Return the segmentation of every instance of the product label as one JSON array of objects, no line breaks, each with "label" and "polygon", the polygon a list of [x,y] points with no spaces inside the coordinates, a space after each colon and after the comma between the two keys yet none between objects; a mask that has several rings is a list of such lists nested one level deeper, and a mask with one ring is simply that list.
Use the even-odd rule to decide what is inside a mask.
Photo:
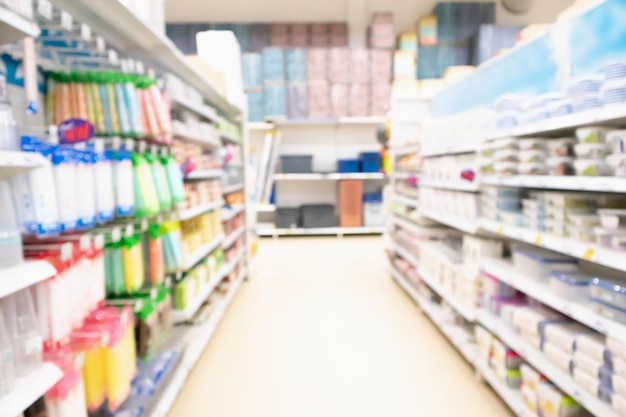
[{"label": "product label", "polygon": [[59,144],[74,144],[87,141],[95,136],[95,128],[89,121],[77,118],[73,118],[64,121],[59,125],[58,130]]}]

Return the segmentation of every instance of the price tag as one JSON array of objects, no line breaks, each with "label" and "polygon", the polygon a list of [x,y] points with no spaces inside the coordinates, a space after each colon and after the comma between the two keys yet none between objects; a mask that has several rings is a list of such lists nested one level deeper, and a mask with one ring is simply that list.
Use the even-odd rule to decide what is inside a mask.
[{"label": "price tag", "polygon": [[60,19],[61,21],[61,26],[66,30],[71,31],[73,28],[73,18],[69,13],[65,11],[61,11]]},{"label": "price tag", "polygon": [[100,234],[94,236],[94,247],[97,249],[102,249],[104,246],[104,235]]},{"label": "price tag", "polygon": [[117,242],[120,241],[121,237],[121,229],[118,227],[116,227],[112,229],[111,234],[111,239],[113,242]]},{"label": "price tag", "polygon": [[73,252],[72,244],[70,243],[64,243],[66,244],[62,244],[60,250],[60,254],[61,260],[65,261],[71,259]]},{"label": "price tag", "polygon": [[126,225],[124,233],[125,237],[130,237],[133,235],[134,229],[134,228],[132,224]]},{"label": "price tag", "polygon": [[543,235],[541,234],[537,234],[534,240],[534,244],[537,245],[541,245],[543,239]]},{"label": "price tag", "polygon": [[108,52],[108,56],[109,62],[113,65],[118,65],[119,63],[119,59],[117,51],[110,49]]},{"label": "price tag", "polygon": [[286,229],[285,234],[286,235],[290,235],[292,234],[292,230],[290,229]]},{"label": "price tag", "polygon": [[83,351],[75,356],[74,363],[75,369],[79,370],[78,369],[82,368],[84,361],[84,359],[85,355]]},{"label": "price tag", "polygon": [[144,65],[142,62],[138,61],[137,61],[135,66],[137,74],[143,75],[145,71]]},{"label": "price tag", "polygon": [[497,232],[499,234],[503,234],[504,232],[504,225],[500,224],[498,227]]},{"label": "price tag", "polygon": [[148,68],[147,74],[149,78],[154,79],[156,78],[156,73],[154,69],[150,68],[149,70]]},{"label": "price tag", "polygon": [[91,245],[91,239],[89,235],[82,235],[80,239],[80,247],[82,251],[89,249],[89,248]]},{"label": "price tag", "polygon": [[595,250],[592,248],[588,248],[583,254],[582,258],[587,261],[591,261],[593,258],[595,254]]},{"label": "price tag", "polygon": [[281,178],[285,180],[289,178],[289,175],[287,174],[282,174]]},{"label": "price tag", "polygon": [[37,12],[43,17],[48,20],[52,20],[52,5],[49,0],[39,0],[37,6]]},{"label": "price tag", "polygon": [[96,47],[98,51],[103,52],[104,52],[106,48],[106,44],[104,38],[100,36],[97,36],[96,39]]},{"label": "price tag", "polygon": [[147,219],[143,219],[141,223],[141,227],[142,231],[143,231],[147,230],[148,226],[148,221]]},{"label": "price tag", "polygon": [[80,33],[82,38],[86,41],[90,41],[92,37],[91,27],[89,25],[82,23],[80,29]]},{"label": "price tag", "polygon": [[374,175],[370,173],[371,174],[367,174],[366,177],[368,179],[373,179],[374,177]]},{"label": "price tag", "polygon": [[150,292],[150,296],[153,300],[157,298],[158,292],[157,288],[152,288]]}]

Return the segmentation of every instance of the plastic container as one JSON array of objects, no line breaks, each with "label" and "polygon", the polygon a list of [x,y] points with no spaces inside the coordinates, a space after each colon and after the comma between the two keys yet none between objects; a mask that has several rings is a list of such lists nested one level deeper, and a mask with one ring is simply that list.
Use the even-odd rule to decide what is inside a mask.
[{"label": "plastic container", "polygon": [[552,272],[550,279],[550,288],[554,294],[555,294],[566,300],[583,303],[586,302],[588,297],[591,278],[587,275],[575,273]]},{"label": "plastic container", "polygon": [[494,371],[498,379],[504,383],[512,389],[519,389],[521,382],[521,372],[517,369],[507,369],[506,367],[498,366],[494,366]]},{"label": "plastic container", "polygon": [[626,282],[622,281],[601,279],[602,278],[593,278],[590,283],[590,296],[607,304],[614,307],[624,309],[626,310]]},{"label": "plastic container", "polygon": [[500,211],[499,216],[500,220],[504,223],[511,226],[518,227],[524,227],[524,216],[519,212],[512,212]]},{"label": "plastic container", "polygon": [[514,249],[513,256],[513,261],[516,269],[530,279],[547,282],[554,271],[563,272],[575,272],[578,268],[578,263],[576,260],[566,256],[535,248]]},{"label": "plastic container", "polygon": [[523,360],[516,352],[509,348],[498,340],[494,340],[492,344],[492,366],[497,367],[501,367],[507,369],[518,369],[523,362]]},{"label": "plastic container", "polygon": [[543,350],[544,354],[551,364],[557,367],[564,372],[568,374],[571,374],[573,367],[572,355],[562,350],[548,342],[544,342]]},{"label": "plastic container", "polygon": [[292,228],[299,227],[300,223],[300,208],[293,208],[277,207],[276,210],[276,228]]},{"label": "plastic container", "polygon": [[497,162],[519,162],[519,151],[516,149],[506,149],[500,149],[495,151],[493,155],[493,159]]},{"label": "plastic container", "polygon": [[542,138],[527,138],[525,139],[518,139],[518,146],[521,151],[546,151],[549,140]]},{"label": "plastic container", "polygon": [[[606,342],[608,350],[612,352],[613,356],[613,364],[616,372],[623,374],[624,377],[626,377],[626,343],[619,340],[612,336],[608,336]],[[618,367],[616,363],[619,361],[622,367]]]},{"label": "plastic container", "polygon": [[612,153],[619,154],[626,153],[626,130],[613,130],[608,132],[606,136],[606,141]]},{"label": "plastic container", "polygon": [[527,410],[528,410],[534,415],[539,415],[539,401],[537,393],[535,390],[530,388],[523,383],[520,389],[520,390],[523,401],[526,406]]},{"label": "plastic container", "polygon": [[591,243],[595,242],[596,237],[593,231],[593,229],[589,228],[582,228],[570,225],[571,224],[566,224],[566,235],[578,241],[583,242],[587,242]]},{"label": "plastic container", "polygon": [[519,199],[521,190],[516,188],[492,187],[483,187],[483,196],[488,196],[493,198],[514,199]]},{"label": "plastic container", "polygon": [[504,176],[515,175],[519,174],[518,173],[518,163],[514,162],[499,162],[493,164],[494,175]]},{"label": "plastic container", "polygon": [[601,384],[612,388],[613,386],[613,378],[615,377],[615,373],[611,367],[605,363],[600,367],[600,371],[599,376]]},{"label": "plastic container", "polygon": [[552,192],[544,193],[545,202],[548,206],[571,207],[587,207],[589,204],[590,198],[589,194],[562,193]]},{"label": "plastic container", "polygon": [[594,396],[598,397],[599,392],[600,382],[599,378],[589,374],[583,370],[578,368],[575,368],[573,373],[574,379],[579,386],[585,391]]},{"label": "plastic container", "polygon": [[576,144],[576,140],[573,138],[563,138],[559,139],[555,139],[547,141],[547,146],[548,152],[551,157],[566,157],[574,155],[574,145]]},{"label": "plastic container", "polygon": [[338,160],[338,173],[354,173],[359,172],[359,160],[353,159],[355,160],[349,159],[345,159],[343,160]]},{"label": "plastic container", "polygon": [[575,352],[577,339],[582,335],[595,333],[594,331],[576,322],[568,322],[564,323],[549,323],[544,326],[544,340],[552,345],[569,354],[573,354]]},{"label": "plastic container", "polygon": [[598,361],[607,361],[607,358],[610,358],[610,353],[606,348],[606,337],[596,332],[580,335],[576,344],[576,350],[589,357]]},{"label": "plastic container", "polygon": [[596,243],[602,246],[609,247],[614,247],[614,240],[616,240],[616,243],[623,242],[626,237],[626,228],[612,229],[607,229],[599,227],[595,227],[593,231],[596,238]]},{"label": "plastic container", "polygon": [[515,211],[519,210],[520,206],[520,202],[519,198],[493,198],[486,196],[488,197],[481,197],[481,203],[483,207],[501,210],[506,211]]},{"label": "plastic container", "polygon": [[602,159],[607,153],[607,148],[606,144],[602,143],[580,143],[574,146],[575,155],[581,159]]},{"label": "plastic container", "polygon": [[626,417],[626,394],[621,394],[613,397],[612,402],[612,407],[613,409],[619,417]]},{"label": "plastic container", "polygon": [[552,234],[559,236],[566,236],[567,232],[566,228],[566,224],[563,220],[550,219],[545,220],[546,231]]},{"label": "plastic container", "polygon": [[517,153],[518,157],[520,163],[536,163],[543,162],[548,156],[546,151],[541,149],[538,150],[534,149],[532,150],[523,150]]},{"label": "plastic container", "polygon": [[550,384],[542,384],[537,387],[537,393],[539,400],[540,408],[542,417],[571,417],[578,416],[582,411],[582,407],[572,398],[564,394],[556,387]]},{"label": "plastic container", "polygon": [[606,229],[611,229],[626,228],[626,210],[614,209],[601,209],[597,211],[600,219],[601,226]]},{"label": "plastic container", "polygon": [[530,366],[526,364],[521,364],[520,368],[522,379],[522,383],[529,388],[533,390],[537,390],[539,386],[547,382],[547,378]]},{"label": "plastic container", "polygon": [[585,373],[590,376],[598,379],[598,385],[600,384],[601,370],[605,365],[604,361],[599,361],[596,359],[588,357],[583,353],[578,351],[574,353],[574,367],[575,369]]},{"label": "plastic container", "polygon": [[547,168],[547,172],[549,175],[564,176],[575,175],[574,162],[574,158],[565,156],[560,157],[551,157],[546,159],[545,162]]},{"label": "plastic container", "polygon": [[281,163],[281,168],[283,173],[312,173],[312,167],[313,155],[280,155]]},{"label": "plastic container", "polygon": [[580,128],[576,129],[576,136],[579,143],[604,143],[606,140],[606,136],[610,129],[604,127],[598,126],[590,126],[588,127]]},{"label": "plastic container", "polygon": [[381,163],[381,156],[379,152],[364,152],[359,154],[361,172],[371,173],[375,173],[380,171]]},{"label": "plastic container", "polygon": [[[568,214],[568,220],[570,224],[578,228],[592,229],[593,228],[600,225],[600,217],[594,214]],[[589,230],[592,235],[594,231]]]},{"label": "plastic container", "polygon": [[617,177],[626,177],[626,154],[621,153],[617,154],[611,155],[606,158],[606,161],[612,171],[611,174]]},{"label": "plastic container", "polygon": [[16,380],[15,359],[12,342],[8,332],[4,321],[6,317],[0,317],[0,398],[1,398],[10,393],[14,388]]},{"label": "plastic container", "polygon": [[609,165],[602,159],[579,159],[574,161],[574,166],[577,175],[582,176],[605,176],[610,174],[611,172]]},{"label": "plastic container", "polygon": [[318,205],[304,205],[300,208],[302,221],[302,227],[307,228],[316,228],[337,227],[337,219],[335,215],[335,207],[332,205],[327,205],[322,204]]},{"label": "plastic container", "polygon": [[518,175],[543,175],[548,172],[548,168],[546,164],[542,162],[535,162],[531,163],[518,163]]},{"label": "plastic container", "polygon": [[546,216],[548,219],[555,220],[561,222],[567,222],[572,215],[589,214],[594,212],[594,209],[589,207],[572,207],[574,208],[555,206],[548,206],[546,209]]},{"label": "plastic container", "polygon": [[626,377],[621,375],[615,375],[613,378],[613,388],[615,392],[619,395],[623,397],[626,397]]}]

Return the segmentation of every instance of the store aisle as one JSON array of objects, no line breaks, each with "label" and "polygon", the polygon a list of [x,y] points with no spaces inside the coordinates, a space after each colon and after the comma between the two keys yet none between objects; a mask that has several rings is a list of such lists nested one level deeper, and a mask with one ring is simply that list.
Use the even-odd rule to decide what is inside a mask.
[{"label": "store aisle", "polygon": [[509,417],[512,413],[486,385],[476,383],[473,370],[387,274],[381,238],[287,238],[276,241],[262,240],[256,277],[244,284],[173,407],[169,417],[203,416],[218,417],[375,417],[456,416]]}]

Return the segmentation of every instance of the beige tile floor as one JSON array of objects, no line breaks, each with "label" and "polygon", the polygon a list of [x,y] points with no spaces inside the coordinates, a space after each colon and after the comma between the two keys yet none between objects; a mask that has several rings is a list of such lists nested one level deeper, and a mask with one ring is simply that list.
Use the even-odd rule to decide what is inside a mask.
[{"label": "beige tile floor", "polygon": [[475,380],[473,370],[387,274],[381,238],[285,238],[277,241],[262,240],[256,266],[257,273],[241,289],[170,412],[169,417],[445,417],[451,416],[508,417],[513,415],[492,390]]}]

